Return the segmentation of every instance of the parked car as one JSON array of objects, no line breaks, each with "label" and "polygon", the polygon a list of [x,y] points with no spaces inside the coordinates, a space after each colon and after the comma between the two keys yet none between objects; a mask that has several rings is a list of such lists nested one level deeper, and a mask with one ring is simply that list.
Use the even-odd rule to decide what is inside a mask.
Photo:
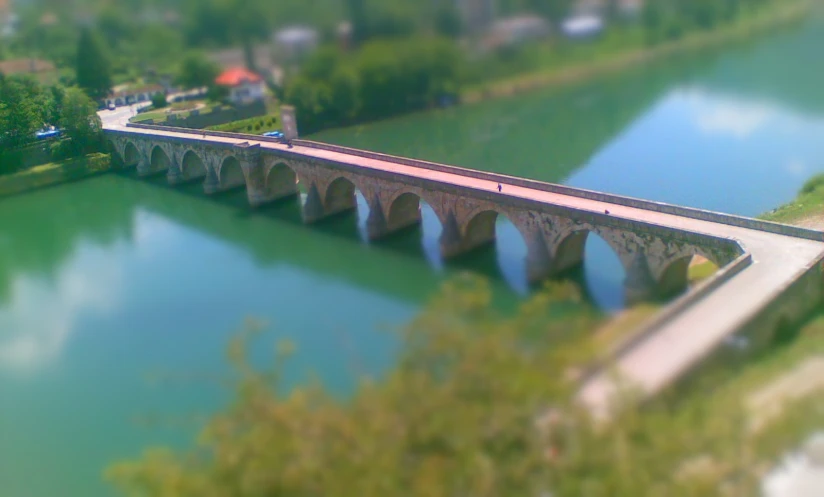
[{"label": "parked car", "polygon": [[58,137],[62,134],[61,130],[51,127],[50,128],[39,131],[35,133],[36,139],[40,140],[54,138]]},{"label": "parked car", "polygon": [[262,136],[276,138],[281,139],[285,137],[285,136],[281,131],[277,130],[275,131],[267,132],[262,134]]},{"label": "parked car", "polygon": [[108,104],[108,110],[112,111],[116,109],[116,107],[114,103],[112,102]]}]

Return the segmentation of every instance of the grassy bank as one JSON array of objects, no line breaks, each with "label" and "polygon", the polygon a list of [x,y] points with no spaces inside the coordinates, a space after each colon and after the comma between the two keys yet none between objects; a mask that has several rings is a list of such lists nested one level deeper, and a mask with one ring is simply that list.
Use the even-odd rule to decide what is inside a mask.
[{"label": "grassy bank", "polygon": [[806,182],[795,199],[791,202],[781,206],[760,217],[765,220],[814,228],[824,228],[824,174],[815,176]]},{"label": "grassy bank", "polygon": [[280,116],[276,113],[271,113],[266,115],[209,127],[207,129],[216,131],[259,134],[280,129]]},{"label": "grassy bank", "polygon": [[14,174],[0,176],[0,197],[16,194],[31,190],[76,180],[104,172],[110,170],[110,154],[95,153],[79,158],[37,166]]},{"label": "grassy bank", "polygon": [[799,21],[809,12],[811,5],[806,0],[773,6],[745,16],[730,24],[711,31],[689,33],[680,39],[653,46],[647,46],[642,33],[629,31],[620,35],[607,35],[602,42],[591,44],[582,44],[563,54],[555,53],[554,47],[547,47],[547,54],[541,68],[535,71],[504,79],[480,84],[465,89],[461,94],[461,102],[470,103],[486,99],[511,95],[539,88],[570,85],[683,53],[705,49],[731,42],[743,40],[755,35]]}]

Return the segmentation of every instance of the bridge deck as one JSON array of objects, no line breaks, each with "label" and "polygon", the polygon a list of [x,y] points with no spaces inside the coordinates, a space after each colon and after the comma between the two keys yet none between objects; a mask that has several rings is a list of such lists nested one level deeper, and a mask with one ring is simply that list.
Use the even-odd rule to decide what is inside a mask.
[{"label": "bridge deck", "polygon": [[[616,359],[617,370],[649,393],[659,391],[715,349],[727,337],[753,318],[766,305],[798,278],[799,274],[819,261],[824,251],[824,242],[811,240],[658,212],[650,210],[516,186],[504,183],[502,193],[497,193],[497,182],[333,151],[297,145],[290,149],[279,143],[256,141],[254,136],[235,138],[220,136],[201,136],[195,132],[170,131],[110,125],[107,129],[147,136],[173,137],[212,143],[260,145],[262,150],[280,150],[311,157],[435,181],[597,213],[609,210],[611,216],[682,229],[692,232],[736,239],[752,257],[752,264],[708,295],[679,312],[654,333],[621,353]],[[604,372],[595,375],[583,385],[580,398],[596,410],[604,407],[612,390],[612,379]]]}]

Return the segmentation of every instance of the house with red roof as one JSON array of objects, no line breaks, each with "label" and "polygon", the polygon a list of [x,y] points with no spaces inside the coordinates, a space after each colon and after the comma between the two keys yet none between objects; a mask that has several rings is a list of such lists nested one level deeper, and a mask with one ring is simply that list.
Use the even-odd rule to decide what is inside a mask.
[{"label": "house with red roof", "polygon": [[265,82],[261,76],[247,69],[240,67],[235,67],[225,71],[217,77],[215,81],[217,85],[227,87],[229,91],[229,100],[234,103],[239,104],[249,103],[251,101],[263,99],[265,96]]}]

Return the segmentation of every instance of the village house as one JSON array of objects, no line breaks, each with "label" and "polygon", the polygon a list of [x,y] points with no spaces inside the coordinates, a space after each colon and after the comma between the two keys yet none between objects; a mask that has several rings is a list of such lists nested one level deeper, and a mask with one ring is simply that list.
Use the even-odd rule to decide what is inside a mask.
[{"label": "village house", "polygon": [[237,67],[226,70],[216,78],[215,84],[228,88],[229,92],[228,100],[234,104],[244,104],[263,99],[266,93],[266,87],[263,77],[247,69],[241,67]]}]

